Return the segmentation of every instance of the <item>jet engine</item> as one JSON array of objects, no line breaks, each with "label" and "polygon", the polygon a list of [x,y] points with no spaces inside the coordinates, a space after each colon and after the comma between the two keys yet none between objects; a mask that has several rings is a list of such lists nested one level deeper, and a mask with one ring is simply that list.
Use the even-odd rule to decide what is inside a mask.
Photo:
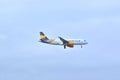
[{"label": "jet engine", "polygon": [[67,43],[67,46],[73,48],[74,46],[74,42],[71,42],[71,41]]}]

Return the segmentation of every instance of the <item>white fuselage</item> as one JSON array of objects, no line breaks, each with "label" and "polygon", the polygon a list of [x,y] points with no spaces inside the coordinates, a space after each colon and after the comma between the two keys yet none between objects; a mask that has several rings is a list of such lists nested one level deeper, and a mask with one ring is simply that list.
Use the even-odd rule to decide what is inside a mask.
[{"label": "white fuselage", "polygon": [[[66,39],[66,40],[74,43],[74,45],[85,45],[89,43],[85,40],[83,39],[82,39]],[[53,42],[49,42],[52,40],[48,40],[44,42],[42,43],[45,43],[55,45],[63,45],[63,42],[61,40],[57,39],[56,38]],[[41,40],[40,42],[42,42]]]},{"label": "white fuselage", "polygon": [[69,41],[73,42],[75,46],[76,45],[85,45],[89,43],[85,40],[81,39],[66,39]]}]

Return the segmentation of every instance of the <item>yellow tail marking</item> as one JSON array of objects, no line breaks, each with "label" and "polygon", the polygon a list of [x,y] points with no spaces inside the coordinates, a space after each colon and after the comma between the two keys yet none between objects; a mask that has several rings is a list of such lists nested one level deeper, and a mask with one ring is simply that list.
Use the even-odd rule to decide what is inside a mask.
[{"label": "yellow tail marking", "polygon": [[46,36],[41,35],[40,38],[44,40],[46,37]]}]

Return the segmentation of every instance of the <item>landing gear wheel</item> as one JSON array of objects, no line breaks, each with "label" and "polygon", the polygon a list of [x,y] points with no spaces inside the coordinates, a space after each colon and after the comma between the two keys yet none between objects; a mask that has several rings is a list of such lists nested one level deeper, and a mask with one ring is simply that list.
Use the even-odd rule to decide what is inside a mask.
[{"label": "landing gear wheel", "polygon": [[66,45],[64,45],[64,49],[66,49]]},{"label": "landing gear wheel", "polygon": [[82,44],[81,47],[82,48],[83,48]]}]

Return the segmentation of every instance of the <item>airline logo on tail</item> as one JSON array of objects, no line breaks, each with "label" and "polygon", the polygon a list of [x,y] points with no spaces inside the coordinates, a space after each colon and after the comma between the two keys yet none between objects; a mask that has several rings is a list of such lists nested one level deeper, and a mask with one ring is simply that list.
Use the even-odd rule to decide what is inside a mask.
[{"label": "airline logo on tail", "polygon": [[43,32],[40,32],[40,39],[43,40],[48,40],[48,39]]}]

